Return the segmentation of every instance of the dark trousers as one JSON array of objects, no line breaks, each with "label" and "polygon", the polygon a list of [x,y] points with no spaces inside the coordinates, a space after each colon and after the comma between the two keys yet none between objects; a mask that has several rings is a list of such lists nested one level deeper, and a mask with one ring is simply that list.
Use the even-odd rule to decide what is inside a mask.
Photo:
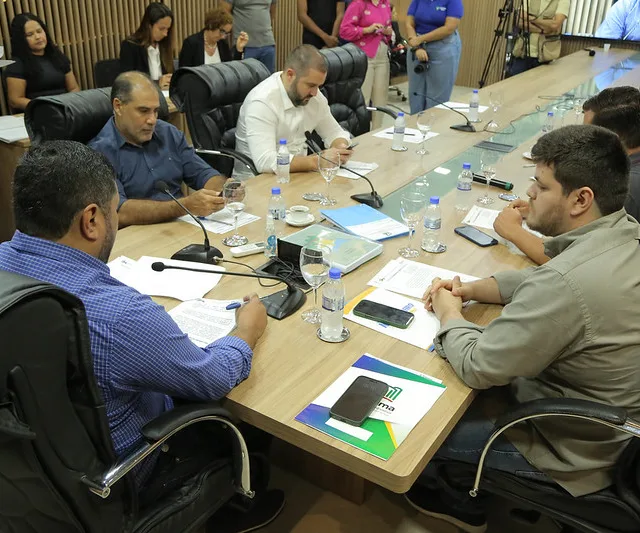
[{"label": "dark trousers", "polygon": [[507,73],[507,77],[511,77],[526,71],[548,63],[540,63],[537,58],[514,58],[510,67]]}]

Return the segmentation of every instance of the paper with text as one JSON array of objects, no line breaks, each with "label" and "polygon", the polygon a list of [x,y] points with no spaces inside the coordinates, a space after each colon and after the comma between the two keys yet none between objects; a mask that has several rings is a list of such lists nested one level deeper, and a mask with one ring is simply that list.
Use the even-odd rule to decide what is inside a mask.
[{"label": "paper with text", "polygon": [[235,300],[222,300],[197,299],[183,302],[168,312],[182,331],[186,334],[193,343],[200,347],[204,347],[219,339],[228,335],[236,327],[235,310],[228,310],[224,308]]},{"label": "paper with text", "polygon": [[[234,230],[234,222],[232,213],[225,209],[205,217],[199,217],[206,230],[216,234],[223,234],[231,232]],[[238,216],[238,227],[246,225],[260,219],[261,217],[243,212]],[[196,221],[195,222],[191,216],[186,215],[178,218],[193,225],[198,225]]]}]

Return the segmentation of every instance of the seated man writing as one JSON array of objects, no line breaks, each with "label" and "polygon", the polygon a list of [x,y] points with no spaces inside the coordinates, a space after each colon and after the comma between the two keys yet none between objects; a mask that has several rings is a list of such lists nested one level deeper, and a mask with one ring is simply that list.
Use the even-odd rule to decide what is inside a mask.
[{"label": "seated man writing", "polygon": [[[640,416],[640,274],[640,225],[622,209],[627,195],[629,162],[621,143],[615,134],[597,126],[567,126],[542,136],[532,150],[536,167],[536,180],[529,189],[529,227],[552,237],[544,245],[550,260],[544,265],[519,271],[502,272],[472,283],[436,279],[425,295],[426,308],[435,312],[442,325],[434,341],[437,354],[447,359],[460,379],[475,390],[506,386],[507,400],[517,404],[541,398],[578,398],[625,408],[632,419]],[[558,484],[574,496],[589,494],[611,486],[614,464],[632,437],[590,422],[561,418],[532,421],[510,429],[489,454],[487,467]],[[419,511],[453,522],[465,531],[480,533],[487,528],[482,503],[468,497],[469,485],[462,486],[453,475],[435,477],[429,467],[406,496]],[[481,393],[436,454],[443,468],[452,461],[477,464],[483,447],[495,427],[483,410],[488,406],[488,393]],[[464,319],[462,303],[469,300],[504,305],[501,316],[483,328]]]},{"label": "seated man writing", "polygon": [[[275,73],[255,87],[247,96],[241,108],[236,131],[236,150],[251,158],[260,173],[276,173],[279,139],[286,139],[289,151],[292,156],[290,172],[310,172],[318,169],[318,155],[307,155],[305,132],[317,131],[325,145],[338,151],[343,164],[353,152],[348,149],[350,134],[343,130],[332,115],[326,98],[318,89],[324,84],[327,74],[326,59],[312,45],[300,45],[293,50],[286,61],[284,71]],[[243,179],[250,177],[243,165],[236,162],[233,176]]]},{"label": "seated man writing", "polygon": [[104,154],[116,170],[119,196],[118,209],[120,227],[137,224],[149,224],[167,221],[185,215],[184,211],[163,192],[156,189],[156,183],[161,180],[167,183],[172,194],[180,199],[183,195],[181,188],[182,181],[197,192],[181,199],[181,203],[197,216],[206,216],[225,207],[220,192],[226,179],[203,161],[187,143],[184,134],[172,125],[157,118],[160,103],[158,91],[153,82],[147,75],[139,72],[127,72],[118,76],[113,85],[111,94],[114,115],[95,138],[89,142],[89,146]]},{"label": "seated man writing", "polygon": [[[78,297],[85,304],[95,376],[104,401],[115,452],[118,456],[141,442],[140,428],[174,406],[172,397],[203,401],[219,399],[249,376],[254,348],[266,328],[266,310],[256,295],[244,298],[249,302],[237,311],[237,326],[233,333],[203,348],[192,343],[163,308],[146,296],[114,279],[106,265],[117,234],[119,197],[114,170],[104,156],[82,144],[70,141],[53,141],[34,147],[25,155],[15,171],[13,191],[16,231],[11,241],[0,244],[0,269],[29,276],[58,286]],[[169,452],[148,457],[134,472],[141,499],[152,500],[171,490],[206,467],[223,447],[221,437],[204,424],[187,429],[188,438],[172,441]],[[185,458],[191,459],[179,475],[168,466]],[[219,531],[249,531],[238,527]]]}]

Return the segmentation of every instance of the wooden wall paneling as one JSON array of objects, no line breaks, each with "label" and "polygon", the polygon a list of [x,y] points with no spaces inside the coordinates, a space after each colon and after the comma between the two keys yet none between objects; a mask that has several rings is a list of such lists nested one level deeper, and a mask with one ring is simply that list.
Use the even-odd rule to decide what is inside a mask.
[{"label": "wooden wall paneling", "polygon": [[302,43],[302,26],[297,19],[297,15],[296,0],[279,0],[276,10],[276,18],[274,22],[274,35],[276,43],[276,70],[282,69],[285,60],[290,51],[298,45]]}]

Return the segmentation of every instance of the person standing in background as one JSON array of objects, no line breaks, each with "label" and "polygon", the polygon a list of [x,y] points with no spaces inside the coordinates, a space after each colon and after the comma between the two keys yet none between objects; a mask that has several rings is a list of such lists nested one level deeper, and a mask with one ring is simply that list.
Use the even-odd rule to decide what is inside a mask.
[{"label": "person standing in background", "polygon": [[457,28],[464,12],[462,0],[412,0],[408,12],[406,24],[408,43],[412,48],[407,55],[407,71],[409,79],[410,103],[411,115],[449,100],[457,75],[461,51],[461,42]]},{"label": "person standing in background", "polygon": [[319,49],[326,47],[330,48],[338,46],[339,42],[338,36],[341,22],[344,16],[345,8],[345,2],[340,0],[297,0],[297,16],[299,21],[303,26],[303,35],[302,40],[303,44],[310,44]]},{"label": "person standing in background", "polygon": [[[391,7],[388,0],[355,0],[348,7],[340,28],[340,36],[344,39],[353,43],[359,47],[367,54],[368,62],[367,72],[362,87],[362,92],[367,106],[371,102],[377,107],[386,105],[388,98],[388,90],[390,74],[389,49],[392,32],[392,16]],[[382,119],[381,114],[376,113],[373,118],[373,129],[380,128]]]},{"label": "person standing in background", "polygon": [[234,39],[244,32],[248,33],[250,37],[248,44],[245,48],[244,59],[255,58],[267,66],[271,73],[275,72],[275,41],[273,31],[273,22],[275,18],[277,0],[223,0],[219,6],[234,16]]}]

